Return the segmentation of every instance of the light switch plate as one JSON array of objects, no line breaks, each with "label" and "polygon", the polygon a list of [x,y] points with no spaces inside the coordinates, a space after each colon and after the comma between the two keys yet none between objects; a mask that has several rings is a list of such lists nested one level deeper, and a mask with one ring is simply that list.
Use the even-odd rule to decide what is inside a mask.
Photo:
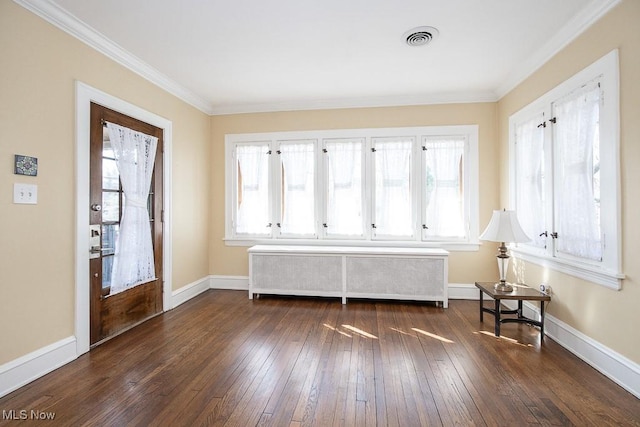
[{"label": "light switch plate", "polygon": [[16,204],[37,204],[37,185],[33,184],[14,183],[14,189],[13,202]]}]

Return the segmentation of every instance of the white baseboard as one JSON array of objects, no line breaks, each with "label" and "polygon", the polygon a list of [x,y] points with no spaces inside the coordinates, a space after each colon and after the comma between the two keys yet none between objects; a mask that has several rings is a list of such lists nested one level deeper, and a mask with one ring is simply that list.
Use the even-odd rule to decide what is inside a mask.
[{"label": "white baseboard", "polygon": [[448,283],[448,299],[465,300],[479,300],[479,291],[475,284],[453,283]]},{"label": "white baseboard", "polygon": [[210,284],[210,289],[219,289],[240,290],[244,290],[248,291],[249,287],[249,278],[245,276],[220,276],[215,275],[209,276]]},{"label": "white baseboard", "polygon": [[202,293],[209,289],[210,289],[210,277],[206,277],[196,281],[184,286],[177,290],[172,292],[171,308],[175,308],[180,305]]},{"label": "white baseboard", "polygon": [[[596,341],[546,312],[545,317],[545,333],[563,347],[616,383],[636,397],[640,399],[640,365],[634,362]],[[523,305],[524,316],[539,320],[540,316],[538,307],[526,301]],[[512,300],[513,306],[514,309],[517,305]]]},{"label": "white baseboard", "polygon": [[39,378],[77,358],[76,349],[76,341],[75,337],[68,337],[4,364],[0,366],[0,397],[4,396],[9,393]]}]

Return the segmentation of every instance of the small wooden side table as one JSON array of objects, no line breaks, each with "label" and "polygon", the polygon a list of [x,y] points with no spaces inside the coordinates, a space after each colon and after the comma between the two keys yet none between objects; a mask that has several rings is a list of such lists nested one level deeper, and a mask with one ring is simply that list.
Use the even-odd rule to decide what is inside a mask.
[{"label": "small wooden side table", "polygon": [[[483,313],[486,312],[494,315],[495,321],[495,335],[500,337],[500,327],[501,323],[507,323],[511,322],[531,324],[540,328],[541,334],[541,338],[544,338],[544,318],[545,314],[544,307],[545,302],[552,300],[550,296],[528,286],[520,284],[511,284],[514,288],[512,292],[503,292],[494,290],[495,282],[475,282],[475,286],[479,289],[480,313],[480,321],[483,322]],[[531,300],[540,301],[540,309],[541,319],[539,321],[525,317],[522,313],[523,300]],[[500,305],[502,299],[507,300],[518,300],[518,307],[516,310],[501,310]],[[495,308],[484,307],[483,298],[484,293],[495,300]],[[502,318],[503,314],[516,315],[516,317],[510,317]]]}]

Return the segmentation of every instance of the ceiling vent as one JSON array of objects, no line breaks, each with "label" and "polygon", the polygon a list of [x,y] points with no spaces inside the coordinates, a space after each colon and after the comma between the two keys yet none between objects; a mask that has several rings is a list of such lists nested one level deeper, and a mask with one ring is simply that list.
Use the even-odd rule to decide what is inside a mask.
[{"label": "ceiling vent", "polygon": [[408,31],[404,34],[404,38],[406,42],[409,46],[422,46],[427,44],[434,40],[438,36],[439,32],[436,28],[428,26],[423,26],[412,29]]}]

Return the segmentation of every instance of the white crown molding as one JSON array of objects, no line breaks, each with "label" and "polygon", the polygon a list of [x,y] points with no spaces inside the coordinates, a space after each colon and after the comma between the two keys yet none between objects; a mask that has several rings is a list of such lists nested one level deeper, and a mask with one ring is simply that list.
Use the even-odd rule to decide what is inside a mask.
[{"label": "white crown molding", "polygon": [[503,97],[539,69],[561,50],[567,46],[592,25],[623,0],[592,0],[588,6],[584,8],[581,12],[563,26],[563,28],[544,44],[532,55],[526,60],[520,63],[516,68],[511,71],[503,82],[496,90],[496,98],[499,99]]},{"label": "white crown molding", "polygon": [[378,97],[367,97],[336,99],[322,99],[298,101],[287,101],[275,103],[263,103],[228,105],[213,108],[210,115],[219,115],[287,111],[296,111],[330,109],[363,108],[369,108],[442,104],[496,102],[499,98],[492,92],[477,92],[462,95],[458,93],[446,93],[400,96]]},{"label": "white crown molding", "polygon": [[182,86],[130,53],[54,3],[49,0],[14,0],[14,2],[91,47],[121,65],[132,71],[171,94],[207,114],[211,114],[213,107],[210,103]]}]

